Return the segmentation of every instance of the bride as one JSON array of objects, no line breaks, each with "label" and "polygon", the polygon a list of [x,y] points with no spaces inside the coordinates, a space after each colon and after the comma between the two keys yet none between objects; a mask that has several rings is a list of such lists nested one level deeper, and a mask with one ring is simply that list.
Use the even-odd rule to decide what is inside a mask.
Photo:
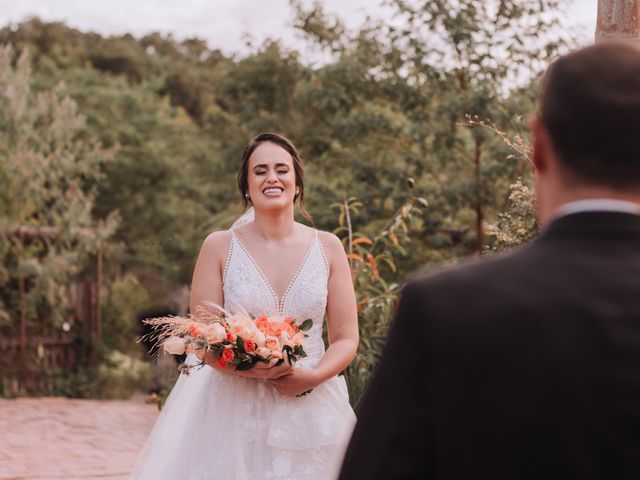
[{"label": "bride", "polygon": [[[190,312],[211,301],[230,310],[239,305],[255,316],[264,314],[293,316],[298,322],[310,318],[314,322],[304,346],[308,356],[291,365],[258,364],[248,371],[236,371],[233,366],[219,367],[212,358],[205,358],[207,365],[179,377],[148,439],[130,478],[154,480],[285,480],[326,480],[336,477],[355,421],[355,416],[349,404],[344,378],[338,375],[354,358],[358,343],[356,302],[348,262],[341,242],[332,234],[318,231],[294,221],[294,205],[297,200],[304,215],[304,172],[298,151],[288,139],[278,134],[266,133],[253,138],[244,151],[238,182],[245,206],[252,204],[251,214],[243,216],[230,230],[211,233],[204,241],[194,269],[190,301]],[[322,338],[322,328],[326,312],[329,347],[326,351]],[[192,354],[186,361],[194,363],[198,360]]]}]

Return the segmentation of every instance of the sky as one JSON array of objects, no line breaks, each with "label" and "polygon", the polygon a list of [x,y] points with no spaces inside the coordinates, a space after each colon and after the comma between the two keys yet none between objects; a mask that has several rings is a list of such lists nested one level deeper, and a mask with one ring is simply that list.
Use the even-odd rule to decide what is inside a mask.
[{"label": "sky", "polygon": [[[166,34],[171,33],[177,40],[196,36],[206,40],[210,47],[219,49],[226,54],[242,56],[250,51],[246,43],[247,34],[257,45],[267,38],[279,38],[285,46],[292,49],[302,49],[304,44],[297,33],[290,26],[293,14],[287,0],[56,0],[0,0],[0,25],[15,24],[30,16],[37,16],[46,21],[63,21],[69,26],[85,31],[93,31],[106,35],[130,33],[137,37],[156,31]],[[373,18],[387,19],[390,15],[388,10],[380,7],[378,0],[321,0],[326,12],[339,16],[348,28],[355,29],[364,22],[367,15]],[[569,5],[565,20],[567,27],[576,33],[579,43],[586,44],[592,41],[595,29],[597,0],[566,0]],[[311,5],[314,0],[301,0],[306,5]]]}]

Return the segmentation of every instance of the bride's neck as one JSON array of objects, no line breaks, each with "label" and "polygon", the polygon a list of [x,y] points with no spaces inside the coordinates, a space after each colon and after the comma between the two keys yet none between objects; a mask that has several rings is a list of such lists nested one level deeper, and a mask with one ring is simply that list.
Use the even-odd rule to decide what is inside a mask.
[{"label": "bride's neck", "polygon": [[290,236],[294,233],[295,224],[293,212],[288,211],[284,212],[270,213],[260,212],[255,212],[254,227],[257,234],[266,240],[280,240]]}]

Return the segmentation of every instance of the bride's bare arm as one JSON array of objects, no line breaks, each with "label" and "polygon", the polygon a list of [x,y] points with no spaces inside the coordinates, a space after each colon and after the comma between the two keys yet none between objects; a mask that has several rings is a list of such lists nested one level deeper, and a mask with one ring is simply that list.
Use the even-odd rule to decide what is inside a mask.
[{"label": "bride's bare arm", "polygon": [[317,376],[320,383],[338,374],[348,366],[356,355],[359,341],[358,322],[356,300],[350,267],[342,243],[335,235],[323,231],[321,238],[330,268],[330,275],[328,283],[327,320],[329,346],[325,354],[315,370]]},{"label": "bride's bare arm", "polygon": [[329,347],[319,363],[313,371],[308,371],[294,368],[290,375],[284,376],[273,382],[274,386],[282,393],[288,395],[296,395],[312,388],[337,375],[347,367],[356,355],[359,339],[356,300],[349,264],[342,244],[336,236],[326,232],[321,232],[320,237],[330,268],[330,274],[328,284],[327,319],[329,342]]},{"label": "bride's bare arm", "polygon": [[227,254],[228,254],[231,237],[231,233],[227,231],[218,231],[207,236],[203,243],[195,265],[192,279],[190,299],[190,311],[192,315],[197,316],[197,307],[207,308],[207,302],[222,305],[224,301],[223,294],[222,276]]}]

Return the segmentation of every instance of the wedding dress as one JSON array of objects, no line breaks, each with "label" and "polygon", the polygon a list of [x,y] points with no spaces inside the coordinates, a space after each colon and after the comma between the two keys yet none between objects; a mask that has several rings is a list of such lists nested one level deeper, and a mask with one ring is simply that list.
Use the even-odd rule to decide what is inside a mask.
[{"label": "wedding dress", "polygon": [[[130,478],[148,480],[328,480],[336,477],[355,422],[355,415],[349,404],[346,383],[342,376],[331,378],[302,397],[283,396],[266,380],[240,377],[220,372],[208,366],[191,369],[189,376],[182,374],[173,389],[146,443]],[[278,298],[258,265],[233,231],[223,276],[224,308],[232,310],[234,305],[240,305],[254,316],[265,314],[288,315],[299,321],[309,318],[314,322],[304,346],[308,356],[298,361],[294,368],[313,369],[326,351],[321,335],[327,299],[328,264],[316,231],[303,259],[282,298]],[[195,356],[190,355],[187,360],[196,364]]]}]

